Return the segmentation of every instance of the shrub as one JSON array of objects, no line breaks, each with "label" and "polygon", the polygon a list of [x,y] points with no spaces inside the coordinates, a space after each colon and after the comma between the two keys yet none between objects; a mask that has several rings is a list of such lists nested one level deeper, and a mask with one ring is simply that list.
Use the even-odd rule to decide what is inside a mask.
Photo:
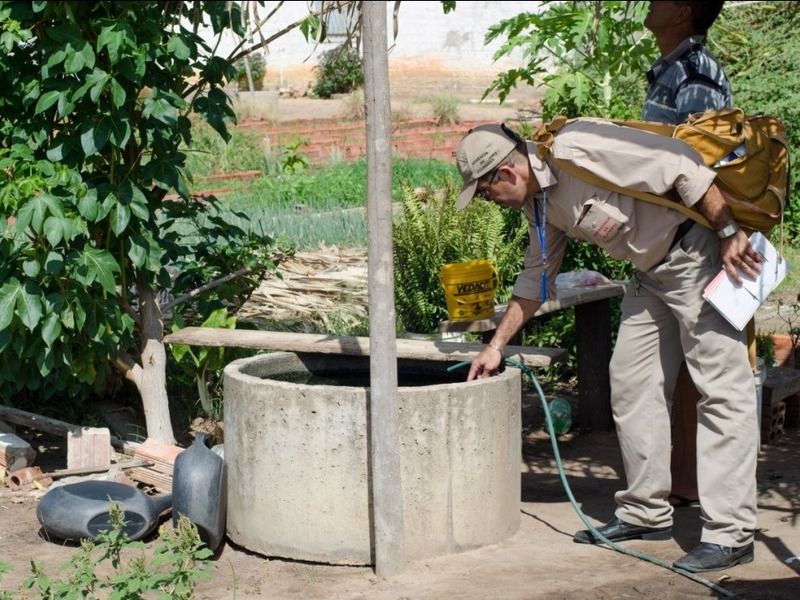
[{"label": "shrub", "polygon": [[490,259],[498,272],[499,285],[495,293],[495,302],[502,303],[509,298],[514,280],[521,267],[525,246],[528,240],[527,228],[520,225],[521,211],[506,211],[490,202],[473,202],[464,210],[455,209],[455,199],[460,188],[453,178],[445,182],[442,188],[422,192],[406,187],[401,199],[402,211],[396,219],[393,232],[394,256],[395,303],[399,328],[416,333],[438,333],[438,323],[448,318],[445,296],[439,278],[440,268],[446,264],[481,259]]},{"label": "shrub", "polygon": [[439,95],[430,100],[435,122],[437,126],[443,126],[459,124],[461,121],[458,111],[459,103],[458,99],[450,95]]},{"label": "shrub", "polygon": [[346,44],[326,52],[322,56],[319,64],[315,69],[317,77],[316,82],[313,88],[313,93],[320,98],[330,98],[333,94],[350,93],[363,85],[364,77],[362,62],[357,51]]},{"label": "shrub", "polygon": [[261,90],[263,87],[263,78],[266,72],[266,60],[262,53],[256,52],[235,62],[234,64],[235,71],[234,80],[237,82],[239,90],[245,91],[249,90],[245,65],[245,61],[249,62],[249,66],[254,90]]},{"label": "shrub", "polygon": [[363,120],[366,116],[366,111],[365,98],[363,89],[359,88],[351,92],[346,100],[345,115],[348,119],[355,120]]}]

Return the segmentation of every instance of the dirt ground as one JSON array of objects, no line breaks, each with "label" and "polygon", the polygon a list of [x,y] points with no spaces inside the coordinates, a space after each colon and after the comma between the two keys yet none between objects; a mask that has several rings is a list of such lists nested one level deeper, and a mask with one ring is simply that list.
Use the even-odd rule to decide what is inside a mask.
[{"label": "dirt ground", "polygon": [[[379,577],[371,566],[349,567],[314,564],[258,555],[225,541],[213,562],[212,579],[198,583],[196,598],[211,600],[300,599],[348,600],[553,599],[682,599],[736,597],[749,599],[794,600],[800,596],[800,431],[791,428],[772,445],[763,446],[758,465],[759,518],[754,562],[725,572],[690,578],[669,569],[671,563],[699,543],[701,517],[699,508],[676,509],[674,539],[666,542],[633,541],[623,545],[627,552],[572,543],[573,532],[584,527],[581,514],[596,526],[612,517],[614,492],[622,487],[624,478],[616,435],[611,431],[571,432],[557,441],[566,479],[561,478],[550,439],[543,431],[543,414],[538,396],[527,390],[523,398],[523,454],[520,466],[522,488],[520,529],[515,535],[496,544],[423,561],[407,563],[395,574]],[[69,560],[76,548],[44,540],[34,511],[43,491],[15,492],[4,486],[0,488],[0,562],[10,563],[14,569],[0,578],[0,590],[13,591],[29,575],[31,559],[43,562],[49,575],[58,575],[57,567]],[[290,120],[295,115],[337,116],[342,109],[342,102],[304,99],[281,99],[281,119]],[[518,108],[464,102],[461,117],[467,119],[514,117]],[[35,445],[41,456],[63,453],[58,440],[44,435]],[[145,540],[151,550],[157,544],[153,535]],[[168,513],[163,518],[163,526],[172,526]],[[425,111],[424,103],[416,103],[420,111]]]},{"label": "dirt ground", "polygon": [[[671,570],[669,565],[699,542],[701,519],[699,508],[676,508],[674,540],[665,542],[632,541],[622,545],[623,551],[573,543],[571,534],[584,527],[579,511],[595,526],[613,515],[613,493],[623,485],[623,475],[618,445],[614,432],[572,432],[557,440],[565,480],[560,477],[551,440],[543,430],[543,415],[538,394],[523,392],[523,453],[520,469],[522,486],[520,531],[499,543],[455,554],[405,564],[396,574],[379,577],[371,566],[350,567],[315,564],[258,555],[225,541],[213,561],[212,580],[198,583],[196,597],[205,600],[237,599],[414,600],[486,599],[677,599],[737,597],[752,600],[794,600],[800,596],[800,465],[797,459],[800,448],[800,432],[792,428],[773,445],[763,446],[758,465],[759,518],[754,563],[692,579]],[[0,559],[14,567],[0,582],[0,590],[14,591],[29,573],[31,558],[44,563],[48,574],[59,577],[58,566],[68,561],[76,549],[42,538],[35,510],[43,491],[15,492],[6,487],[0,488]],[[36,450],[55,452],[58,441],[45,435]],[[154,534],[145,539],[151,551],[158,543]],[[162,525],[171,528],[171,517],[165,513]]]}]

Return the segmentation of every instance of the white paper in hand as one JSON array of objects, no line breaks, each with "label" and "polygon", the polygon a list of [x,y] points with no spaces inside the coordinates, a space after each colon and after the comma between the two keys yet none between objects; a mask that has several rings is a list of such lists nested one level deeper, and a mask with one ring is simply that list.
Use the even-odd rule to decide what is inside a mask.
[{"label": "white paper in hand", "polygon": [[710,303],[738,330],[742,330],[754,315],[758,308],[785,277],[789,269],[789,265],[778,253],[774,247],[762,233],[756,232],[750,236],[750,243],[765,259],[760,265],[762,270],[754,280],[740,271],[737,273],[744,283],[738,285],[722,270],[704,290],[703,297]]}]

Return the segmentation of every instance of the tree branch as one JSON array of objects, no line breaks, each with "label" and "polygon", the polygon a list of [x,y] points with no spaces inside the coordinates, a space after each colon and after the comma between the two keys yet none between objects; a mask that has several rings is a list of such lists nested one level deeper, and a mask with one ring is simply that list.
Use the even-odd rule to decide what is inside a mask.
[{"label": "tree branch", "polygon": [[189,301],[208,291],[233,280],[253,272],[255,269],[248,266],[240,269],[219,279],[209,282],[183,295],[168,302],[161,306],[162,312],[166,312],[175,306]]},{"label": "tree branch", "polygon": [[120,348],[118,357],[114,364],[115,368],[128,380],[135,384],[138,388],[143,372],[142,368],[130,355],[126,350]]}]

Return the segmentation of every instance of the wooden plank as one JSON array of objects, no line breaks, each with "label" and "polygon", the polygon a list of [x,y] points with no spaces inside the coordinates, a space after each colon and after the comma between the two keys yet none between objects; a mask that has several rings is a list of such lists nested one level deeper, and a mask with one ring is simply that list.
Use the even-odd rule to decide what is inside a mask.
[{"label": "wooden plank", "polygon": [[[616,281],[609,285],[573,288],[565,288],[559,289],[559,295],[557,299],[548,300],[540,306],[534,317],[548,314],[556,311],[623,295],[627,285],[625,281]],[[484,319],[469,321],[457,321],[449,320],[441,322],[438,330],[443,333],[448,332],[484,332],[496,329],[504,315],[507,305],[503,304],[495,307],[495,313],[493,317]]]},{"label": "wooden plank", "polygon": [[[183,344],[196,346],[229,347],[298,352],[363,356],[369,356],[370,340],[365,337],[340,337],[321,334],[311,334],[201,327],[187,327],[165,336],[164,341],[171,344]],[[396,358],[459,362],[470,361],[484,348],[484,344],[401,339],[396,339]],[[567,358],[567,351],[559,348],[543,348],[527,346],[507,346],[505,357],[514,360],[529,368],[550,366]]]},{"label": "wooden plank", "polygon": [[70,432],[80,432],[81,428],[72,424],[10,407],[0,405],[0,417],[9,422],[28,427],[56,435],[61,435]]},{"label": "wooden plank", "polygon": [[[0,405],[0,416],[8,422],[57,435],[67,434],[69,432],[80,432],[82,428],[76,425],[32,413],[11,407]],[[120,439],[114,436],[110,436],[111,445],[128,455],[133,455],[140,444]]]},{"label": "wooden plank", "polygon": [[176,458],[184,449],[174,445],[169,445],[149,438],[138,447],[134,454],[134,459],[145,461],[150,466],[133,468],[128,474],[130,478],[136,481],[154,486],[160,490],[170,492],[172,488],[174,464]]}]

